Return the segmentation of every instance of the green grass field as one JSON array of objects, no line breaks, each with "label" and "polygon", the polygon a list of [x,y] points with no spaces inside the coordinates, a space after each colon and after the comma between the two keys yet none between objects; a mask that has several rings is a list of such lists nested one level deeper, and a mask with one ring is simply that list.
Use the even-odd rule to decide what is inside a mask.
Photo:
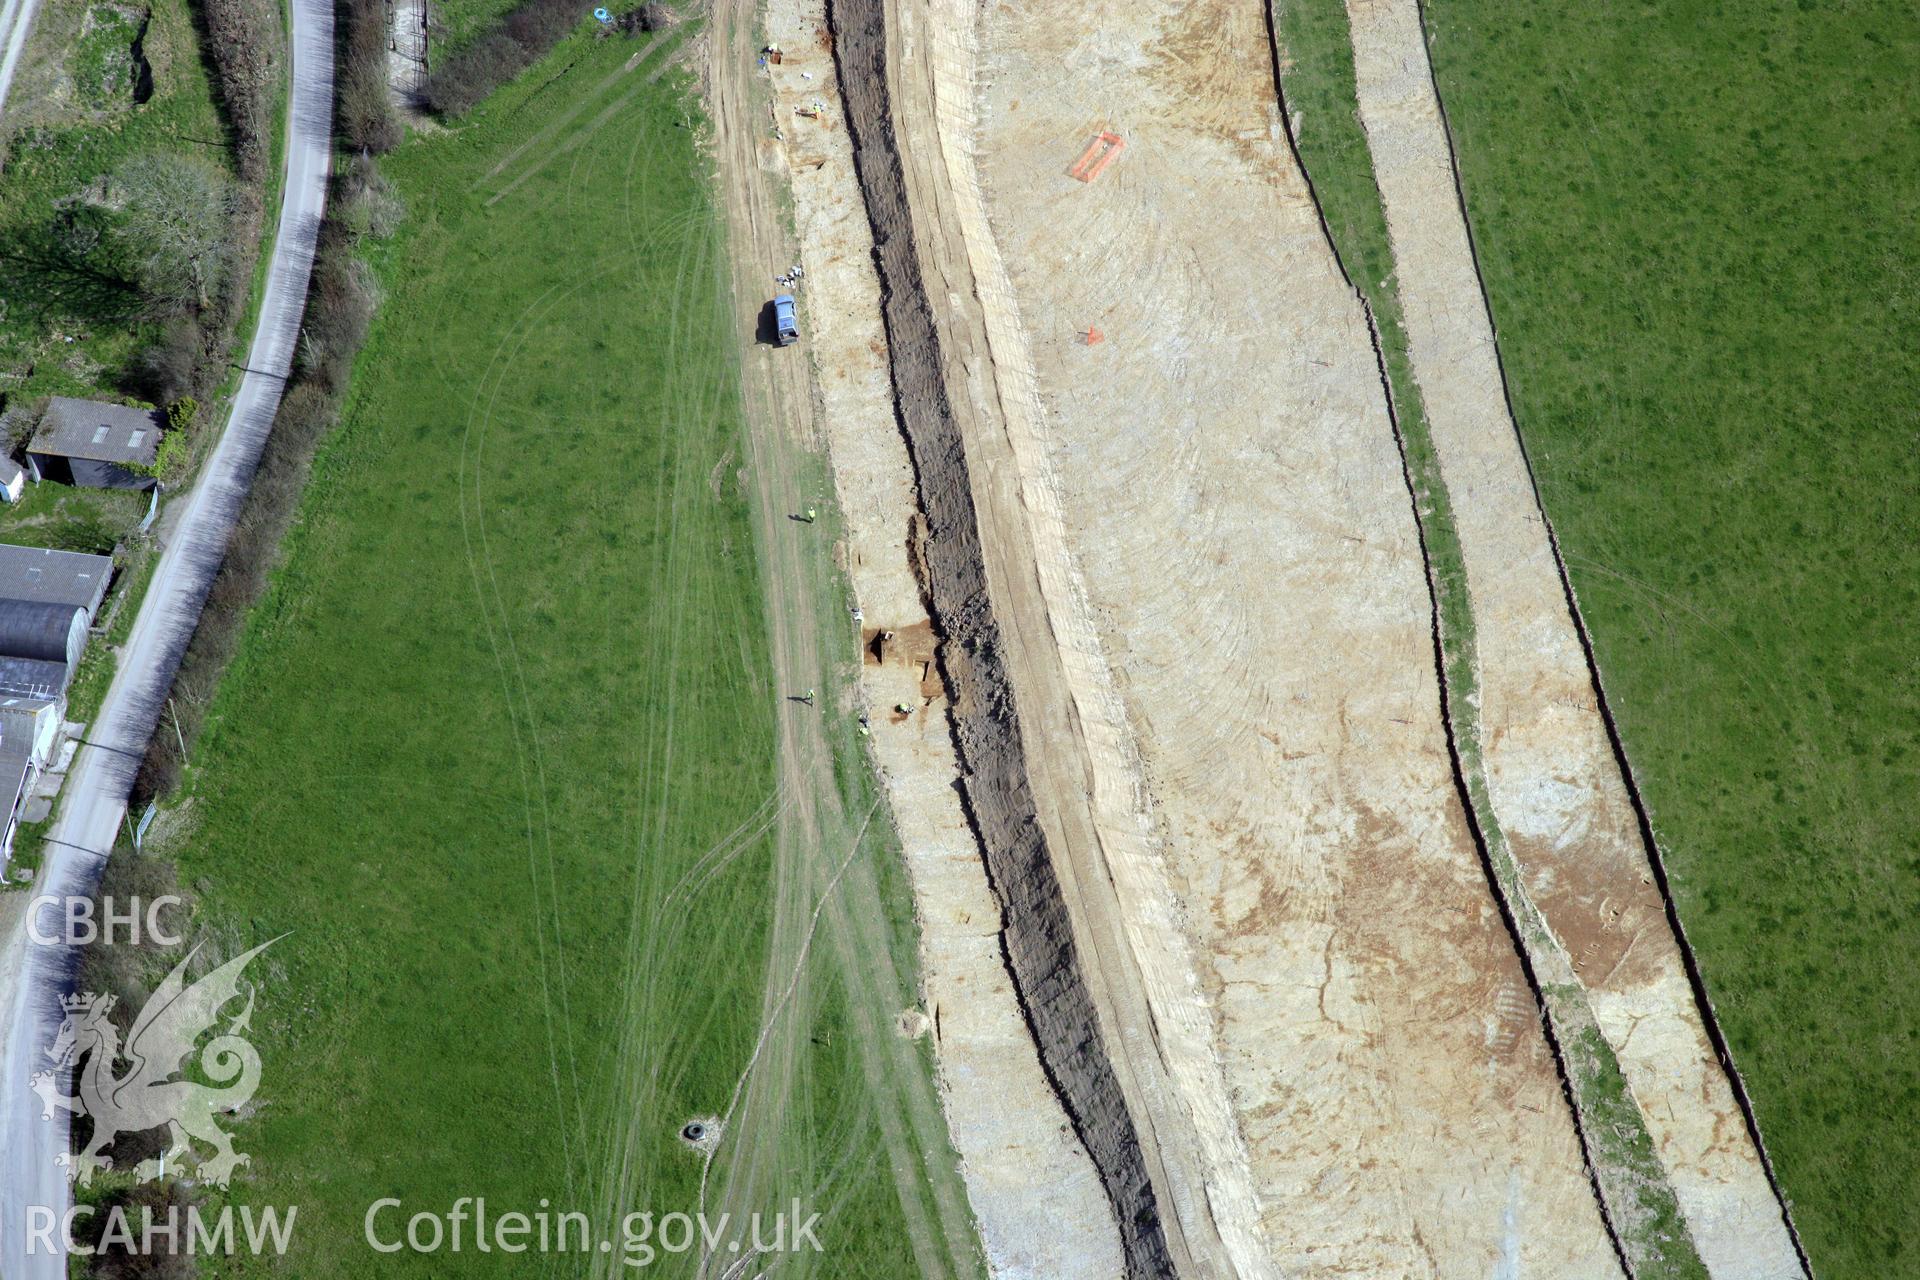
[{"label": "green grass field", "polygon": [[1920,13],[1900,4],[1675,6],[1433,0],[1428,17],[1438,78],[1460,144],[1463,179],[1518,412],[1597,647],[1598,660],[1674,877],[1680,908],[1818,1274],[1875,1280],[1920,1270],[1920,1182],[1911,1119],[1920,1109],[1920,987],[1911,980],[1920,940],[1920,788],[1914,784],[1920,701],[1913,631],[1920,594],[1920,508],[1914,478],[1920,252],[1912,208],[1920,177],[1911,77],[1920,53]]},{"label": "green grass field", "polygon": [[[432,18],[435,26],[430,36],[432,56],[439,57],[468,43],[493,23],[516,7],[519,0],[452,0],[448,3],[432,5]],[[580,11],[584,19],[593,6],[587,6]]]},{"label": "green grass field", "polygon": [[[768,959],[776,895],[770,831],[780,812],[765,622],[745,489],[735,323],[725,301],[723,242],[680,77],[610,79],[634,46],[573,39],[460,127],[408,145],[382,163],[409,210],[402,232],[376,252],[383,299],[338,432],[322,449],[285,564],[255,616],[194,755],[190,834],[178,856],[205,920],[235,948],[279,936],[254,1027],[268,1075],[238,1144],[255,1159],[238,1198],[300,1207],[296,1260],[229,1263],[228,1272],[323,1276],[624,1273],[615,1261],[372,1253],[362,1241],[362,1215],[381,1196],[443,1213],[458,1196],[485,1195],[492,1211],[580,1208],[609,1230],[619,1213],[698,1209],[701,1164],[676,1136],[686,1119],[723,1112],[755,1046],[769,992],[791,978]],[[780,1098],[749,1109],[784,1129],[758,1138],[789,1180],[779,1191],[822,1213],[823,1256],[800,1255],[781,1274],[898,1277],[918,1271],[835,971],[822,950],[800,972]],[[880,863],[898,933],[901,888]],[[879,861],[887,844],[877,829],[856,847]],[[693,1274],[686,1257],[654,1263],[662,1274]]]}]

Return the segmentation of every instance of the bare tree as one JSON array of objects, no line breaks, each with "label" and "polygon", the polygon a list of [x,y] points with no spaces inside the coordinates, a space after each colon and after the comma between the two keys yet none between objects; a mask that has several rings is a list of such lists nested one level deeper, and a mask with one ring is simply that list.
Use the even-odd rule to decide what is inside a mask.
[{"label": "bare tree", "polygon": [[114,171],[114,187],[125,202],[115,227],[115,239],[150,299],[175,309],[206,308],[228,265],[229,225],[234,196],[229,178],[214,165],[196,156],[150,153],[137,154]]}]

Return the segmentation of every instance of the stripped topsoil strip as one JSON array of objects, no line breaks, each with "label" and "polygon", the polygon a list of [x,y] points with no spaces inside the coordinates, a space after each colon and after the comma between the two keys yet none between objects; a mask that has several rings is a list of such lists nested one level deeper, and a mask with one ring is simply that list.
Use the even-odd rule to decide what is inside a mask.
[{"label": "stripped topsoil strip", "polygon": [[882,0],[834,0],[827,9],[860,185],[873,233],[897,414],[914,465],[926,530],[921,555],[930,612],[942,635],[937,656],[952,696],[951,722],[960,758],[962,794],[1003,913],[1002,946],[1044,1069],[1101,1178],[1118,1223],[1130,1278],[1175,1274],[1133,1120],[1126,1109],[1076,955],[1067,909],[1035,811],[999,629],[989,597],[964,445],[941,378],[940,350],[915,253],[903,171],[894,136],[886,74],[886,25]]},{"label": "stripped topsoil strip", "polygon": [[[1664,883],[1658,851],[1606,705],[1593,655],[1515,418],[1499,350],[1418,0],[1348,0],[1358,104],[1391,237],[1409,344],[1441,470],[1457,501],[1460,558],[1466,571],[1480,645],[1479,707],[1489,729],[1481,746],[1490,801],[1520,874],[1513,882],[1573,961],[1569,987],[1581,991],[1640,1111],[1700,1261],[1718,1274],[1806,1275],[1806,1263]],[[1481,309],[1476,316],[1459,305],[1477,293]]]},{"label": "stripped topsoil strip", "polygon": [[[1689,1274],[1700,1269],[1689,1238],[1661,1214],[1679,1215],[1671,1189],[1639,1144],[1650,1144],[1639,1111],[1628,1098],[1608,1108],[1591,1101],[1602,1078],[1618,1079],[1617,1063],[1583,1000],[1572,994],[1570,961],[1562,954],[1516,883],[1517,872],[1486,797],[1484,767],[1478,756],[1479,728],[1473,630],[1450,498],[1438,471],[1418,387],[1413,378],[1396,295],[1389,280],[1380,281],[1377,296],[1351,272],[1298,136],[1296,115],[1288,104],[1287,81],[1290,74],[1306,75],[1298,60],[1334,54],[1351,59],[1342,0],[1326,0],[1340,20],[1338,50],[1302,49],[1299,29],[1283,41],[1275,4],[1266,8],[1275,86],[1286,141],[1306,180],[1328,249],[1367,317],[1379,376],[1414,513],[1433,617],[1432,647],[1449,762],[1470,834],[1537,1009],[1605,1228],[1624,1275]],[[1372,226],[1344,205],[1343,234],[1363,245],[1371,233],[1385,252],[1387,231],[1368,152],[1357,183],[1378,222]],[[1551,947],[1552,976],[1543,980],[1536,951]],[[1355,181],[1353,174],[1334,173],[1334,186]],[[1347,83],[1345,102],[1353,104],[1353,86]],[[1457,612],[1449,612],[1449,595],[1457,599]],[[1350,127],[1358,131],[1357,103]]]},{"label": "stripped topsoil strip", "polygon": [[[1552,556],[1570,620],[1579,643],[1607,743],[1625,789],[1669,928],[1673,934],[1691,991],[1718,1064],[1724,1072],[1779,1209],[1782,1221],[1803,1274],[1812,1275],[1811,1262],[1761,1131],[1752,1099],[1712,1002],[1701,966],[1677,907],[1662,849],[1653,829],[1650,812],[1629,757],[1599,669],[1593,643],[1554,524],[1546,512],[1538,476],[1524,433],[1520,432],[1510,381],[1497,339],[1497,326],[1460,173],[1457,141],[1428,48],[1427,73],[1447,146],[1456,203],[1465,229],[1469,257],[1495,342],[1492,349],[1503,406],[1510,422]],[[1424,0],[1415,0],[1422,42],[1430,42],[1430,24]]]}]

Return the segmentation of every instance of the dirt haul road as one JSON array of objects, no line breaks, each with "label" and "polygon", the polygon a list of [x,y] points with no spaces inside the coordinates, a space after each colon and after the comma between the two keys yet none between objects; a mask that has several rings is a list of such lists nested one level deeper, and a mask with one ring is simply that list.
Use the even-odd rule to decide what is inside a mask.
[{"label": "dirt haul road", "polygon": [[861,637],[859,703],[873,728],[865,741],[882,779],[915,895],[924,995],[945,1113],[990,1266],[997,1276],[1100,1280],[1120,1272],[1118,1236],[1097,1177],[1044,1076],[1000,951],[1000,913],[982,866],[979,848],[953,784],[958,768],[948,727],[946,689],[933,660],[933,633],[913,564],[914,474],[894,414],[872,239],[856,177],[820,0],[774,0],[766,9],[766,36],[784,49],[782,62],[766,70],[782,141],[771,149],[792,192],[804,276],[800,294],[820,413],[847,535],[846,566],[862,617],[851,621]]},{"label": "dirt haul road", "polygon": [[1803,1261],[1687,974],[1634,805],[1601,712],[1597,687],[1516,429],[1507,408],[1494,338],[1456,190],[1451,150],[1431,74],[1417,0],[1349,0],[1359,103],[1389,224],[1413,365],[1456,519],[1476,629],[1483,752],[1495,816],[1507,836],[1527,892],[1568,955],[1603,1036],[1614,1051],[1704,1264],[1717,1277],[1798,1277]]},{"label": "dirt haul road", "polygon": [[[1118,1269],[1118,1243],[1090,1164],[1076,1146],[1041,1072],[998,953],[997,914],[956,796],[939,682],[913,664],[928,629],[908,557],[911,474],[892,414],[871,249],[838,110],[805,122],[792,109],[833,97],[832,60],[817,4],[786,0],[769,8],[767,36],[788,50],[770,85],[775,121],[765,115],[748,0],[716,7],[707,75],[736,264],[734,287],[744,333],[773,286],[772,275],[799,260],[807,270],[799,291],[807,336],[796,350],[755,349],[744,362],[752,451],[748,459],[773,603],[771,619],[777,677],[789,688],[820,688],[818,708],[782,703],[783,812],[778,865],[784,886],[802,882],[802,902],[823,904],[817,937],[807,923],[774,959],[809,945],[837,956],[881,1104],[879,1116],[922,1275],[973,1273],[976,1221],[996,1275],[1041,1277],[1110,1276]],[[862,668],[861,697],[874,727],[870,745],[898,823],[922,932],[922,978],[939,1070],[937,1105],[914,1042],[894,1024],[917,1000],[892,967],[873,868],[864,858],[840,865],[852,824],[820,781],[835,774],[823,729],[852,734],[856,707],[841,703],[831,656],[851,651],[856,619],[840,644],[818,632],[819,597],[834,584],[819,568],[818,529],[787,520],[823,496],[800,488],[795,473],[824,441],[848,518],[847,566],[868,621],[907,638]],[[741,1114],[778,1116],[779,1064],[807,1029],[797,1015],[771,1010],[767,1069],[753,1072]],[[715,1166],[726,1202],[746,1204],[752,1155]],[[803,246],[785,232],[774,188],[790,180]],[[948,1132],[960,1156],[965,1198],[944,1161]],[[937,1222],[919,1216],[914,1182],[928,1183]],[[903,718],[883,710],[904,699],[916,709]],[[808,846],[825,846],[804,869]]]},{"label": "dirt haul road", "polygon": [[[896,394],[931,529],[925,552],[971,804],[1008,918],[1008,951],[1046,1061],[1121,1218],[1130,1274],[1261,1275],[1609,1276],[1620,1273],[1518,958],[1468,834],[1446,754],[1433,661],[1432,618],[1414,516],[1362,311],[1339,274],[1277,117],[1264,11],[1244,3],[1121,5],[976,13],[958,0],[903,6],[836,0],[833,27],[885,292]],[[1095,183],[1065,176],[1089,139],[1110,128],[1127,148]]]}]

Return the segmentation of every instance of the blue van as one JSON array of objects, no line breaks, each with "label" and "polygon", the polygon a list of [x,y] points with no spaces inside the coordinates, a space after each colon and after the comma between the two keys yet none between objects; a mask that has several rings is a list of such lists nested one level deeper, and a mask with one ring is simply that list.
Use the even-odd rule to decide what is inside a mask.
[{"label": "blue van", "polygon": [[799,339],[794,297],[788,293],[774,298],[774,312],[776,344],[783,347],[794,344]]}]

